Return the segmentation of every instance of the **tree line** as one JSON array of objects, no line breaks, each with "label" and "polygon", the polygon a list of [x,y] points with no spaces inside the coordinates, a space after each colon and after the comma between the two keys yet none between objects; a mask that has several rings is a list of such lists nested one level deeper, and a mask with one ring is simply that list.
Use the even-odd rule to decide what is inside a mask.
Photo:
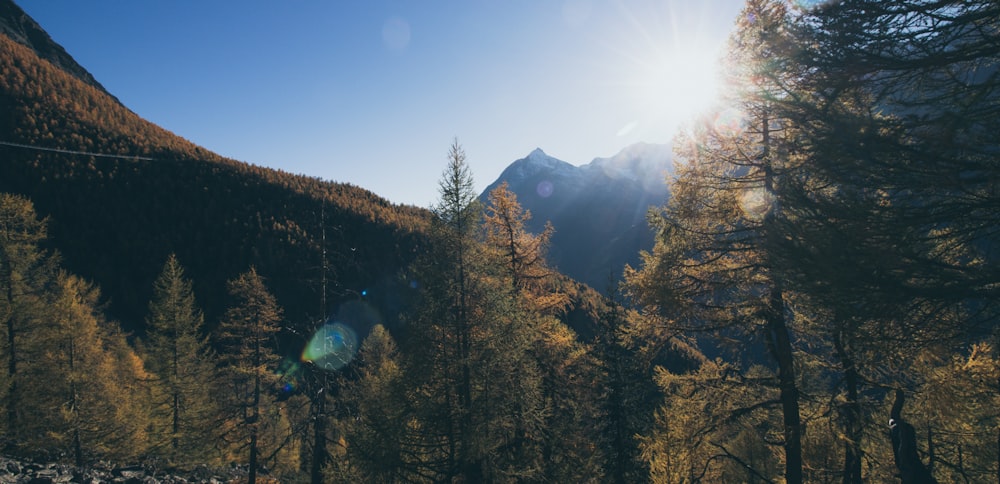
[{"label": "tree line", "polygon": [[[1000,155],[1000,5],[984,1],[894,1],[790,2],[750,0],[738,21],[724,65],[729,96],[721,106],[684,130],[674,143],[678,161],[670,203],[651,214],[659,239],[640,269],[629,270],[627,290],[657,324],[734,350],[690,373],[661,372],[656,379],[667,398],[643,450],[655,463],[652,474],[662,482],[727,481],[850,482],[902,480],[906,482],[978,482],[1000,479],[997,360],[998,179]],[[748,363],[737,355],[755,349],[760,357]]]},{"label": "tree line", "polygon": [[[58,255],[45,249],[46,224],[23,196],[0,196],[0,278],[3,432],[10,452],[45,454],[82,463],[98,458],[159,460],[173,466],[241,462],[254,482],[263,471],[292,482],[893,482],[980,482],[1000,479],[1000,365],[997,336],[1000,127],[1000,7],[995,2],[929,0],[810,2],[749,0],[737,23],[724,64],[728,96],[718,108],[691,123],[675,140],[677,167],[669,201],[649,214],[658,238],[639,268],[628,268],[622,291],[589,306],[544,263],[550,229],[534,235],[523,228],[529,215],[504,185],[478,203],[466,155],[457,141],[450,147],[439,193],[412,259],[399,276],[410,290],[395,327],[373,326],[346,367],[331,372],[289,351],[290,330],[314,330],[310,323],[287,321],[265,277],[250,266],[227,284],[228,308],[208,325],[177,257],[169,257],[154,285],[142,335],[127,334],[105,315],[97,286],[61,269]],[[583,307],[596,323],[586,339],[562,322]]]},{"label": "tree line", "polygon": [[[485,207],[478,201],[464,152],[457,141],[452,145],[425,247],[404,274],[415,294],[395,335],[378,323],[362,341],[355,357],[343,370],[319,365],[314,357],[298,357],[293,335],[311,325],[287,321],[263,277],[252,267],[228,283],[229,306],[213,329],[209,331],[178,257],[170,254],[154,284],[142,335],[128,334],[105,315],[97,286],[61,269],[58,253],[44,249],[47,220],[39,220],[29,199],[5,193],[0,199],[0,285],[7,296],[1,306],[6,338],[0,352],[10,364],[2,379],[6,452],[85,464],[97,459],[152,462],[165,467],[189,468],[198,464],[220,465],[232,462],[246,466],[250,483],[263,471],[280,479],[317,482],[462,481],[597,481],[604,478],[611,458],[621,483],[644,473],[637,453],[617,449],[635,440],[639,409],[650,401],[634,396],[651,388],[627,371],[608,372],[598,352],[561,321],[577,294],[546,265],[544,255],[552,229],[534,235],[524,228],[530,217],[505,185],[495,189]],[[597,342],[621,364],[636,355],[625,342],[626,310],[618,308],[617,323],[599,328]],[[617,438],[605,438],[613,415]],[[614,381],[613,400],[604,388]]]}]

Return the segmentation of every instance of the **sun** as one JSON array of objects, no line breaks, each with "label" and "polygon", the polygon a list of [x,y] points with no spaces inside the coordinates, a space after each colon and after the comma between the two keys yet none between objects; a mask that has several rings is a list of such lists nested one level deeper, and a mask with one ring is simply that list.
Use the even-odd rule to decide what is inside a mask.
[{"label": "sun", "polygon": [[701,115],[710,112],[721,101],[723,84],[720,65],[728,42],[729,30],[716,25],[715,17],[721,14],[716,3],[664,2],[658,6],[632,7],[626,12],[629,19],[628,28],[621,31],[616,46],[622,62],[619,72],[632,115],[623,128],[618,132],[619,136],[650,138],[660,141],[669,141],[679,128]]},{"label": "sun", "polygon": [[718,101],[720,94],[719,63],[719,51],[713,46],[676,46],[652,56],[642,63],[635,74],[637,78],[635,95],[637,101],[647,112],[647,117],[660,119],[662,123],[676,127],[705,112]]}]

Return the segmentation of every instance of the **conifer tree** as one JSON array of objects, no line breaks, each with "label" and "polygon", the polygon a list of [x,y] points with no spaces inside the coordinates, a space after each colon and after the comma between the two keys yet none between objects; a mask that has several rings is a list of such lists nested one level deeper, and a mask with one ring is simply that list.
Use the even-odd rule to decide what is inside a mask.
[{"label": "conifer tree", "polygon": [[[788,305],[790,288],[780,272],[772,247],[786,234],[779,229],[785,214],[774,193],[790,169],[782,149],[782,138],[788,135],[787,120],[777,116],[773,104],[786,95],[787,73],[783,69],[787,19],[785,3],[766,0],[750,0],[738,22],[726,68],[734,95],[731,108],[694,125],[690,133],[677,140],[675,152],[681,160],[668,204],[650,219],[660,233],[652,254],[645,254],[642,272],[627,271],[630,292],[650,310],[667,318],[678,328],[762,340],[777,369],[775,380],[783,416],[784,478],[791,483],[802,482],[802,426],[793,345],[793,313]],[[743,122],[729,122],[729,115]]]},{"label": "conifer tree", "polygon": [[917,347],[964,335],[996,318],[997,240],[996,182],[1000,169],[995,156],[1000,105],[1000,36],[996,27],[1000,9],[994,1],[932,2],[910,0],[889,4],[873,1],[839,2],[806,12],[799,31],[801,51],[792,58],[803,74],[798,95],[779,104],[781,110],[796,121],[796,155],[808,172],[807,182],[787,183],[780,193],[796,211],[795,229],[801,236],[784,244],[790,273],[806,292],[834,303],[869,329],[881,328],[873,339],[892,342],[892,348]]},{"label": "conifer tree", "polygon": [[153,448],[174,463],[208,459],[210,447],[215,439],[217,410],[215,394],[217,380],[206,336],[202,333],[203,317],[196,304],[190,282],[184,276],[182,268],[175,255],[170,254],[161,273],[154,283],[154,294],[148,308],[145,366],[156,378],[154,405]]},{"label": "conifer tree", "polygon": [[527,231],[525,225],[531,218],[530,211],[523,209],[517,199],[516,194],[509,190],[508,183],[504,182],[489,193],[484,220],[485,240],[486,246],[496,252],[504,264],[513,292],[517,293],[533,309],[551,314],[562,310],[568,302],[568,297],[561,292],[554,290],[550,284],[553,273],[547,266],[545,256],[554,228],[549,222],[541,234],[533,234]]},{"label": "conifer tree", "polygon": [[357,379],[345,382],[342,394],[344,403],[348,408],[345,436],[346,442],[346,466],[341,465],[335,478],[342,481],[345,473],[353,479],[369,482],[392,482],[420,480],[420,474],[416,472],[410,454],[415,450],[411,426],[412,418],[403,391],[402,380],[403,376],[399,352],[391,335],[382,325],[376,325],[363,342],[357,356]]},{"label": "conifer tree", "polygon": [[643,341],[657,341],[656,345],[663,345],[667,341],[659,342],[662,336],[639,335],[631,326],[627,309],[623,306],[614,293],[608,296],[607,305],[601,310],[593,351],[602,364],[604,389],[600,398],[603,412],[602,420],[606,461],[605,465],[607,481],[620,484],[645,480],[649,475],[649,460],[640,458],[638,438],[650,428],[654,409],[649,402],[653,400],[652,384],[652,359],[645,356],[641,348]]},{"label": "conifer tree", "polygon": [[421,455],[421,472],[439,479],[463,479],[469,482],[538,475],[540,454],[536,439],[542,416],[538,367],[530,353],[533,337],[528,327],[530,317],[511,292],[511,283],[501,261],[491,255],[477,237],[482,213],[463,151],[456,141],[449,151],[448,166],[440,183],[441,200],[435,208],[431,228],[431,242],[412,269],[420,283],[420,303],[412,318],[406,366],[408,384],[413,385],[412,394],[426,396],[412,402],[419,424],[424,451]]},{"label": "conifer tree", "polygon": [[234,396],[234,430],[241,448],[247,447],[249,463],[249,483],[255,483],[260,464],[261,438],[266,428],[273,423],[282,424],[280,413],[263,411],[270,406],[268,387],[277,381],[275,370],[279,359],[274,349],[274,337],[282,320],[282,311],[254,267],[229,282],[229,293],[236,302],[225,314],[219,329],[219,339],[225,350],[221,355]]},{"label": "conifer tree", "polygon": [[936,2],[910,0],[890,3],[873,1],[833,2],[803,11],[794,31],[796,51],[783,57],[792,63],[786,69],[798,73],[793,94],[773,105],[795,130],[787,151],[801,167],[778,188],[777,197],[790,215],[783,220],[782,232],[795,235],[777,240],[775,254],[782,272],[825,320],[813,329],[828,340],[843,373],[844,402],[840,409],[845,437],[844,482],[862,482],[862,457],[876,450],[860,448],[865,436],[864,423],[877,408],[864,400],[863,385],[909,386],[912,356],[928,347],[957,352],[965,346],[963,340],[994,324],[998,311],[995,294],[997,278],[996,225],[997,136],[1000,101],[1000,36],[996,27],[1000,8],[994,1]]},{"label": "conifer tree", "polygon": [[506,181],[489,193],[484,222],[486,233],[486,243],[497,250],[502,255],[514,289],[519,289],[528,283],[548,276],[550,272],[544,265],[545,250],[554,230],[550,222],[541,234],[535,235],[528,233],[524,224],[531,219],[531,213],[520,206],[514,193],[510,191]]},{"label": "conifer tree", "polygon": [[54,281],[57,257],[46,253],[39,245],[46,237],[46,221],[38,219],[31,201],[19,196],[2,193],[0,197],[0,298],[0,320],[4,337],[0,345],[6,369],[3,373],[3,404],[5,412],[4,424],[7,437],[16,441],[24,435],[18,428],[25,406],[20,389],[24,381],[23,363],[29,359],[31,352],[25,350],[24,346],[36,338],[32,335],[44,319],[44,293],[50,289]]},{"label": "conifer tree", "polygon": [[139,400],[144,396],[139,381],[146,378],[138,358],[121,337],[103,318],[98,309],[99,291],[92,285],[74,276],[63,273],[58,276],[55,290],[50,296],[50,313],[46,324],[38,329],[40,339],[34,345],[35,357],[24,366],[30,378],[25,385],[25,391],[32,401],[31,409],[26,409],[22,423],[33,437],[26,443],[33,449],[70,454],[75,464],[81,467],[90,457],[131,458],[141,454],[145,447],[145,428],[149,421]]}]

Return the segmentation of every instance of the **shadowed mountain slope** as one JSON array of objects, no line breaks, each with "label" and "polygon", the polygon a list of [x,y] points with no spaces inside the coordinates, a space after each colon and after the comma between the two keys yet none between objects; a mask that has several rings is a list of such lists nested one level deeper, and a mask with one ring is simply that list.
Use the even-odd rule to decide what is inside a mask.
[{"label": "shadowed mountain slope", "polygon": [[532,212],[529,229],[537,233],[550,221],[555,229],[550,248],[550,260],[560,271],[600,291],[606,291],[610,282],[619,280],[625,263],[638,267],[640,250],[650,250],[653,245],[653,235],[645,219],[649,207],[662,205],[668,197],[666,178],[671,168],[671,153],[668,145],[636,144],[626,148],[611,158],[597,158],[587,165],[575,166],[545,154],[541,149],[536,149],[526,157],[513,162],[481,196],[485,202],[489,192],[505,181],[523,206]]},{"label": "shadowed mountain slope", "polygon": [[365,288],[374,302],[390,305],[402,295],[371,290],[393,282],[419,245],[421,228],[429,215],[422,209],[395,205],[361,188],[262,168],[222,158],[138,117],[102,90],[42,58],[31,49],[0,34],[0,176],[0,190],[30,196],[40,213],[50,217],[52,242],[63,255],[68,269],[97,281],[111,301],[110,311],[132,329],[141,327],[153,281],[168,254],[175,252],[194,280],[197,295],[211,321],[225,307],[225,281],[253,265],[265,276],[292,320],[321,318],[320,300],[322,223],[326,228],[331,306],[340,298],[356,298]]},{"label": "shadowed mountain slope", "polygon": [[[228,304],[225,282],[254,265],[283,306],[290,326],[307,327],[336,311],[344,302],[363,300],[386,326],[395,327],[400,312],[420,282],[411,280],[404,271],[420,249],[430,214],[426,209],[393,204],[363,188],[251,165],[218,156],[137,116],[104,91],[83,68],[72,61],[72,72],[61,68],[73,60],[66,54],[54,63],[40,54],[65,51],[8,0],[0,0],[0,111],[0,190],[32,198],[38,212],[49,219],[50,247],[61,252],[66,268],[98,283],[109,302],[109,310],[127,329],[141,332],[153,283],[169,253],[175,253],[193,282],[196,296],[211,327]],[[603,303],[594,291],[560,276],[560,284],[573,301],[563,320],[586,335],[591,333]],[[9,35],[34,29],[33,37],[47,39],[39,53],[38,42],[17,42]],[[326,251],[327,307],[321,303],[324,247]]]}]

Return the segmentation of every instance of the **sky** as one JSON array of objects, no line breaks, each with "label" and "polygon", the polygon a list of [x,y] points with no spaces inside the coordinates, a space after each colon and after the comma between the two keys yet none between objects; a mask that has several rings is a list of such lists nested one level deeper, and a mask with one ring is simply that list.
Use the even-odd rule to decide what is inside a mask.
[{"label": "sky", "polygon": [[742,0],[499,0],[430,1],[298,0],[292,2],[173,0],[14,0],[125,106],[144,118],[218,154],[249,163],[363,187],[396,203],[430,207],[438,197],[438,184],[452,140],[459,139],[480,191],[496,179],[507,165],[536,149],[577,166],[610,155],[635,142],[668,143],[680,122],[710,102],[717,59],[743,5]]}]

